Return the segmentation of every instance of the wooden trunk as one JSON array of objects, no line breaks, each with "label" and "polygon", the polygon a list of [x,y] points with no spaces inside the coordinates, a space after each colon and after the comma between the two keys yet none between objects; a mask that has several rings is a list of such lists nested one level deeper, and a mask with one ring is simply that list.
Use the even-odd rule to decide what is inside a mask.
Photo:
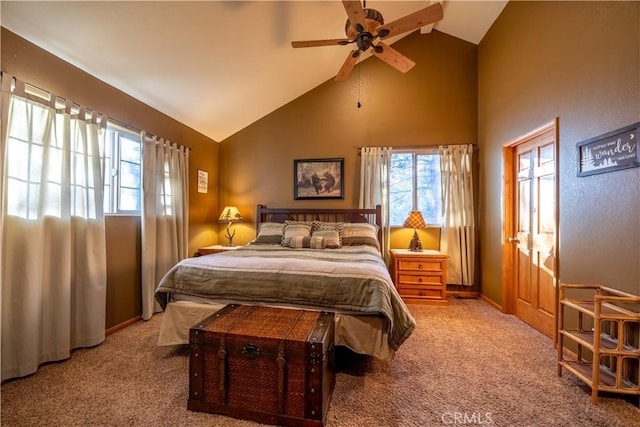
[{"label": "wooden trunk", "polygon": [[335,379],[333,367],[334,317],[333,313],[235,305],[228,305],[190,330],[189,389],[188,410],[213,413],[270,424],[277,424],[289,426],[324,426]]}]

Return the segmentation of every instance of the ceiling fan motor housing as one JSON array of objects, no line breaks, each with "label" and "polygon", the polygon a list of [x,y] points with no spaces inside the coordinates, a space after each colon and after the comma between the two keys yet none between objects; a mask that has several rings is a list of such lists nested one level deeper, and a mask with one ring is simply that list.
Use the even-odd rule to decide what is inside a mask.
[{"label": "ceiling fan motor housing", "polygon": [[[384,25],[384,19],[381,13],[374,9],[365,8],[363,9],[367,26],[363,31],[371,34],[375,34],[378,27]],[[345,33],[347,37],[351,40],[356,39],[360,33],[356,29],[351,23],[348,18],[345,25]]]}]

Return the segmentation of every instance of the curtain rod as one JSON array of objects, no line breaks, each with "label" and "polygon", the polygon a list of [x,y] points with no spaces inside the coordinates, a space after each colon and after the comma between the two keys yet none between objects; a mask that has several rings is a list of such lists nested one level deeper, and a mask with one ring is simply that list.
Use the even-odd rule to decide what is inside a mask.
[{"label": "curtain rod", "polygon": [[[475,148],[479,147],[477,143],[473,143],[471,144],[444,144],[424,146],[401,147],[376,146],[376,148],[390,148],[393,150],[410,150],[431,149],[437,149],[441,145],[446,147],[451,146],[462,146],[471,145]],[[357,147],[358,150],[362,150],[364,148],[371,148],[363,146],[361,147]]]},{"label": "curtain rod", "polygon": [[[119,130],[139,136],[143,130],[117,119],[107,116],[107,124]],[[144,130],[145,135],[151,138],[165,139],[158,135],[145,131]],[[175,144],[186,149],[190,151],[192,149],[185,145],[169,141],[170,143]]]},{"label": "curtain rod", "polygon": [[440,144],[438,145],[429,145],[410,147],[393,147],[385,145],[383,147],[382,145],[357,147],[358,150],[362,150],[364,148],[372,148],[370,147],[379,148],[390,148],[393,150],[422,150],[431,148],[436,149],[441,145],[444,147],[452,147],[462,145],[470,145],[477,149],[478,144]]},{"label": "curtain rod", "polygon": [[126,123],[122,121],[109,116],[107,116],[107,120],[111,125],[115,127],[119,127],[126,131],[139,134],[142,130],[130,124]]},{"label": "curtain rod", "polygon": [[[130,124],[118,119],[106,115],[89,107],[84,107],[87,109],[106,118],[106,122],[112,125],[113,127],[118,128],[122,131],[128,132],[132,134],[140,135],[142,130]],[[67,103],[82,107],[81,105],[66,98],[59,95],[56,95],[50,91],[28,82],[24,82],[24,84],[36,89],[36,90],[48,95],[52,99],[59,99]],[[0,80],[8,78],[22,81],[21,79],[2,70],[0,72]],[[145,134],[152,137],[161,138],[160,136],[146,131]],[[191,150],[191,148],[182,144],[174,143],[177,145],[186,148],[187,150]],[[10,91],[12,92],[13,87]]]}]

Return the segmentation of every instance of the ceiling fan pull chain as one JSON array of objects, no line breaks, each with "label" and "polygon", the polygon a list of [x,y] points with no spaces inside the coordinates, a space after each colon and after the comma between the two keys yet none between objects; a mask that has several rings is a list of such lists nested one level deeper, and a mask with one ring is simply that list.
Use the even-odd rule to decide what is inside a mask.
[{"label": "ceiling fan pull chain", "polygon": [[361,97],[360,98],[361,80],[361,66],[362,65],[358,64],[358,69],[357,88],[357,99],[358,97],[357,104],[356,104],[358,109],[362,107],[362,105],[360,101]]}]

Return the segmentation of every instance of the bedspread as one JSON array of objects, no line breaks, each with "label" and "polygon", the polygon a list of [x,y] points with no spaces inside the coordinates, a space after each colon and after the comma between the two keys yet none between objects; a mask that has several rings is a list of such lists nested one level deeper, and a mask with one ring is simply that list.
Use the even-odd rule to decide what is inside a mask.
[{"label": "bedspread", "polygon": [[272,245],[248,245],[237,250],[183,260],[172,268],[161,281],[156,290],[156,298],[164,306],[167,300],[166,294],[175,293],[206,298],[216,300],[273,304],[285,304],[296,307],[322,309],[332,311],[382,315],[387,321],[390,347],[396,350],[410,335],[415,327],[415,321],[397,292],[385,264],[375,248],[364,246],[344,247],[340,249],[295,249]]}]

